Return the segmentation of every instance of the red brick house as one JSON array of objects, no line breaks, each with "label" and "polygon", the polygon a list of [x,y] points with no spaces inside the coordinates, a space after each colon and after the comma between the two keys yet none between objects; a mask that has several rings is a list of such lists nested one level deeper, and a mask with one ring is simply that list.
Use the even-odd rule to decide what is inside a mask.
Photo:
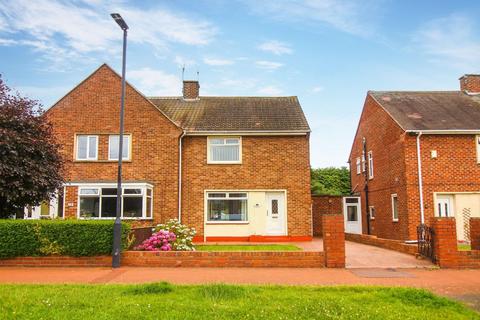
[{"label": "red brick house", "polygon": [[[149,225],[176,218],[186,225],[197,228],[198,236],[209,240],[230,239],[236,240],[267,239],[311,239],[312,231],[310,188],[309,135],[310,129],[296,97],[199,97],[199,83],[195,81],[184,81],[183,97],[146,97],[128,84],[126,91],[124,157],[122,218]],[[115,216],[116,178],[118,151],[119,111],[121,78],[105,63],[47,111],[46,115],[52,124],[66,162],[66,184],[55,209],[44,208],[45,214],[68,218],[111,219]]]},{"label": "red brick house", "polygon": [[347,220],[358,221],[362,233],[368,233],[384,238],[407,240],[417,239],[416,228],[422,221],[428,224],[433,216],[447,216],[456,218],[458,241],[469,241],[469,217],[480,217],[480,75],[469,74],[460,78],[460,91],[423,92],[419,91],[368,91],[349,158],[353,194],[360,195],[361,213],[357,219],[355,209],[348,214]]}]

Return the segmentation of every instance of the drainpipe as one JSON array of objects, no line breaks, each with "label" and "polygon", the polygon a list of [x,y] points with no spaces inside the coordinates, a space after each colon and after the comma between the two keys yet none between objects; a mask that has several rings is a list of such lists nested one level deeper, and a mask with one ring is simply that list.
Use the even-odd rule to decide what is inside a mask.
[{"label": "drainpipe", "polygon": [[365,158],[365,173],[364,171],[365,181],[364,187],[365,197],[366,216],[367,224],[367,234],[370,235],[371,233],[370,219],[369,206],[369,188],[368,184],[369,178],[369,168],[367,146],[367,142],[365,137],[363,137],[363,151],[362,160],[361,158],[362,164],[361,164],[363,167],[363,161]]},{"label": "drainpipe", "polygon": [[417,153],[418,176],[419,199],[420,203],[421,224],[425,223],[424,213],[423,192],[423,184],[422,171],[421,154],[420,137],[422,136],[422,132],[420,130],[417,135],[416,141]]},{"label": "drainpipe", "polygon": [[186,133],[186,132],[184,129],[179,139],[179,152],[178,173],[178,220],[181,224],[182,218],[182,152],[183,154],[182,147],[182,140]]}]

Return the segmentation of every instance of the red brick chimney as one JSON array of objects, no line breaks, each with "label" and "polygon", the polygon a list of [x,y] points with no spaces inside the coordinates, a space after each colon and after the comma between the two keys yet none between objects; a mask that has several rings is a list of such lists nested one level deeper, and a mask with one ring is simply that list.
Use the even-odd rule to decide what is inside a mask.
[{"label": "red brick chimney", "polygon": [[200,86],[198,81],[190,80],[184,80],[183,83],[183,98],[188,100],[197,99],[199,98],[199,90]]},{"label": "red brick chimney", "polygon": [[460,82],[460,86],[461,90],[466,92],[467,93],[476,94],[480,94],[480,74],[466,74],[459,78]]}]

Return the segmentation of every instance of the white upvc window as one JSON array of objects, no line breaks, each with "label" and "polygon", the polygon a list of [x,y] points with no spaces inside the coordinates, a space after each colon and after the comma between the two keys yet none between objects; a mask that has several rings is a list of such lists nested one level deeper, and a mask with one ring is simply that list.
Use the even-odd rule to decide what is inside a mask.
[{"label": "white upvc window", "polygon": [[375,218],[375,207],[373,206],[369,206],[369,212],[370,220],[374,220]]},{"label": "white upvc window", "polygon": [[241,137],[217,137],[213,136],[207,138],[207,163],[214,164],[240,164],[242,161],[242,142]]},{"label": "white upvc window", "polygon": [[373,155],[372,151],[369,151],[368,154],[368,175],[369,179],[373,179],[374,175]]},{"label": "white upvc window", "polygon": [[[119,144],[119,135],[110,135],[109,138],[109,160],[118,160]],[[124,160],[130,160],[131,158],[131,135],[123,135],[123,139],[122,158]]]},{"label": "white upvc window", "polygon": [[76,160],[83,160],[94,161],[98,159],[98,135],[76,135]]},{"label": "white upvc window", "polygon": [[399,220],[398,211],[398,198],[397,194],[392,194],[391,196],[392,214],[392,219],[395,223],[396,222]]},{"label": "white upvc window", "polygon": [[[78,196],[78,217],[88,219],[114,219],[116,216],[117,190],[116,185],[90,185],[79,187]],[[130,185],[126,184],[122,188],[121,218],[126,219],[151,219],[153,210],[153,191],[151,186],[146,184],[135,184]]]},{"label": "white upvc window", "polygon": [[366,163],[365,154],[366,153],[362,152],[361,162],[362,172],[365,172],[366,170]]},{"label": "white upvc window", "polygon": [[207,222],[244,222],[248,221],[247,211],[248,203],[248,196],[246,192],[228,192],[216,191],[207,193]]},{"label": "white upvc window", "polygon": [[475,137],[476,143],[477,159],[477,163],[480,163],[480,135],[478,135]]},{"label": "white upvc window", "polygon": [[356,172],[358,176],[361,172],[361,161],[360,157],[357,157],[356,160]]}]

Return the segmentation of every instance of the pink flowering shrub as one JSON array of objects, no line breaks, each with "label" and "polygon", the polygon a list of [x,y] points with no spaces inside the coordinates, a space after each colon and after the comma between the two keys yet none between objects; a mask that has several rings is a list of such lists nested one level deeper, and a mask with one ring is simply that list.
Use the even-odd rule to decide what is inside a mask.
[{"label": "pink flowering shrub", "polygon": [[176,219],[170,219],[167,223],[158,225],[152,230],[154,232],[150,238],[146,240],[139,246],[135,248],[136,250],[155,251],[168,251],[172,250],[177,251],[194,251],[195,248],[192,242],[196,232],[194,228],[188,228],[187,226],[183,225]]}]

